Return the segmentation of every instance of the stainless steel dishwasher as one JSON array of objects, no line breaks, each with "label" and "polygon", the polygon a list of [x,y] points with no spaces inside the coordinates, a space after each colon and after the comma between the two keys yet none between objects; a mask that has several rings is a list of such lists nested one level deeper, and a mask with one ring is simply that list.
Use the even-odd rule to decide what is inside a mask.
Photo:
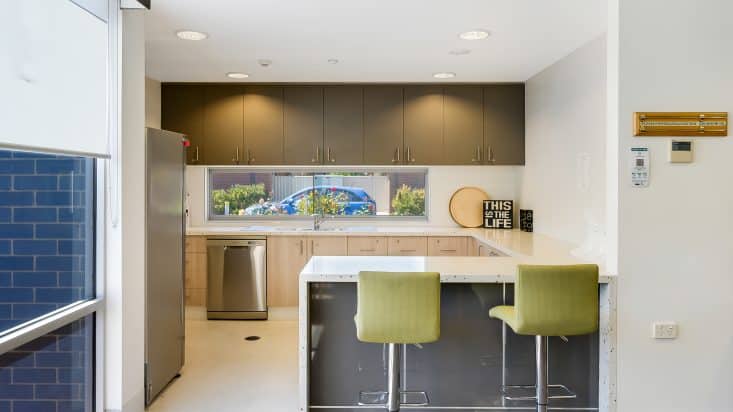
[{"label": "stainless steel dishwasher", "polygon": [[229,239],[221,238],[209,238],[207,242],[207,319],[267,319],[266,250],[266,238]]}]

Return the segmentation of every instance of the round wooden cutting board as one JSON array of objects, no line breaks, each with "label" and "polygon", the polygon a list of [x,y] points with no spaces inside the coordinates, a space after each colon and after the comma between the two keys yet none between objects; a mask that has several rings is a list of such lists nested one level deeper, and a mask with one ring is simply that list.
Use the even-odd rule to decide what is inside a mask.
[{"label": "round wooden cutting board", "polygon": [[450,215],[456,223],[464,227],[473,228],[482,226],[483,222],[483,200],[489,200],[488,194],[480,188],[474,187],[464,187],[456,191],[452,196],[450,200],[449,207]]}]

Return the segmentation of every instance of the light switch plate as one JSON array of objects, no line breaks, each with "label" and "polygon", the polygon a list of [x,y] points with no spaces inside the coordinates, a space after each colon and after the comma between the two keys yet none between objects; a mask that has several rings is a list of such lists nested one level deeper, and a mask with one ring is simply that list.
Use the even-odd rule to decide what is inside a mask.
[{"label": "light switch plate", "polygon": [[652,337],[655,339],[676,339],[678,336],[678,326],[676,322],[668,321],[657,321],[652,324]]}]

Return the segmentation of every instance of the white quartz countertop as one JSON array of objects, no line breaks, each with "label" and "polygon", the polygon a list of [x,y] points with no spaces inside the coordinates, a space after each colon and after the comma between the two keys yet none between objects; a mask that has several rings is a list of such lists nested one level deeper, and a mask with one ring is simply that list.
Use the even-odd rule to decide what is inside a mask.
[{"label": "white quartz countertop", "polygon": [[[581,261],[569,259],[555,259],[524,257],[414,257],[392,256],[313,256],[301,272],[301,282],[356,282],[358,278],[358,273],[363,270],[401,272],[437,272],[441,274],[441,282],[448,283],[514,283],[517,267],[521,264],[577,264]],[[609,283],[613,277],[602,273],[599,279],[599,283]]]}]

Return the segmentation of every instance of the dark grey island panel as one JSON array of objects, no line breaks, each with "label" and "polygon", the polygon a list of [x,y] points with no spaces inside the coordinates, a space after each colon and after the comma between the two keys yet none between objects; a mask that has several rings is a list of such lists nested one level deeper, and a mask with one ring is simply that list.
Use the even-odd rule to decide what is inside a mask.
[{"label": "dark grey island panel", "polygon": [[[454,410],[458,408],[470,410],[534,410],[534,402],[504,401],[499,390],[502,384],[534,384],[534,337],[516,335],[498,321],[488,317],[489,307],[512,303],[513,285],[498,283],[443,283],[441,298],[441,340],[419,347],[412,345],[406,347],[404,385],[409,390],[426,390],[430,398],[430,408],[413,410]],[[308,403],[311,410],[357,411],[365,408],[357,407],[358,391],[384,390],[386,382],[386,355],[383,345],[362,343],[357,340],[353,318],[356,310],[356,284],[349,282],[313,282],[309,284],[309,332]],[[551,406],[557,410],[597,410],[599,389],[599,349],[598,334],[570,337],[568,343],[556,337],[550,339],[550,382],[567,385],[578,394],[577,399],[553,401]]]}]

